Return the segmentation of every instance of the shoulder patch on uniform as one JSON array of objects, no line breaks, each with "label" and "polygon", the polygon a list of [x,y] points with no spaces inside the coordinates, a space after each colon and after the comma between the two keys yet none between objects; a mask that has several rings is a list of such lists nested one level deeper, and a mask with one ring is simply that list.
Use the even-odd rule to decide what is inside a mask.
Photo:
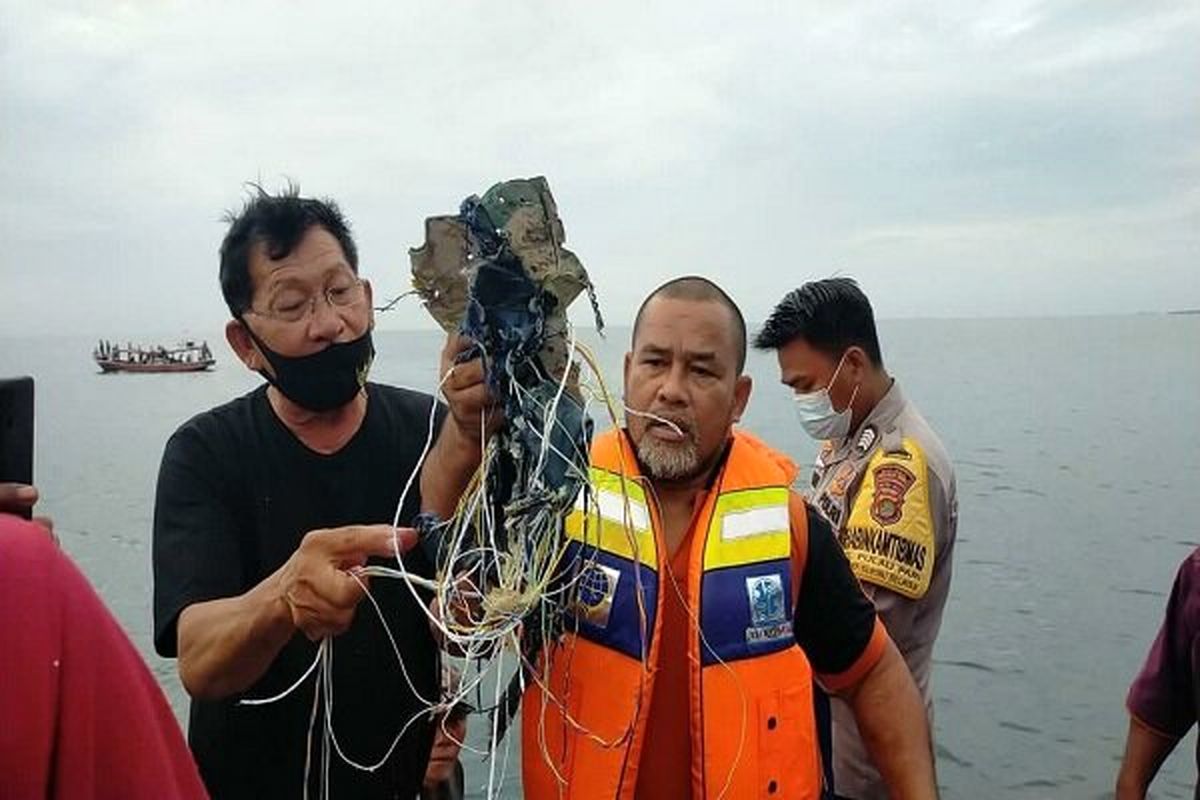
[{"label": "shoulder patch on uniform", "polygon": [[902,519],[905,498],[916,481],[916,476],[904,465],[893,463],[890,460],[873,467],[871,471],[874,487],[874,491],[870,511],[871,517],[882,526],[894,525]]},{"label": "shoulder patch on uniform", "polygon": [[879,451],[871,459],[852,507],[847,524],[837,535],[857,576],[862,580],[913,599],[919,599],[928,591],[934,565],[935,551],[934,531],[930,505],[927,468],[922,450],[911,440],[905,439],[901,450],[895,452]]}]

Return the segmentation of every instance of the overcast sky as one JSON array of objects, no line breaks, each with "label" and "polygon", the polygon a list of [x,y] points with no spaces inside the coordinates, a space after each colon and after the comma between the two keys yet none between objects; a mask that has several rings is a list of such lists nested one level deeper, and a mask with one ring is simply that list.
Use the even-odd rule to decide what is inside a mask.
[{"label": "overcast sky", "polygon": [[[351,218],[377,299],[408,288],[407,248],[420,243],[424,216],[453,211],[462,198],[504,178],[545,174],[555,192],[571,246],[590,270],[609,321],[626,324],[643,295],[666,278],[695,271],[726,285],[751,319],[762,319],[782,292],[808,279],[838,273],[858,277],[884,317],[1003,316],[1139,312],[1200,305],[1200,4],[1138,2],[706,3],[451,3],[241,2],[235,3],[0,3],[0,335],[62,333],[131,338],[148,331],[217,334],[225,316],[216,277],[221,212],[240,203],[248,179],[279,187],[290,176],[305,193],[335,197]],[[430,326],[423,309],[411,299],[379,322],[385,328]]]}]

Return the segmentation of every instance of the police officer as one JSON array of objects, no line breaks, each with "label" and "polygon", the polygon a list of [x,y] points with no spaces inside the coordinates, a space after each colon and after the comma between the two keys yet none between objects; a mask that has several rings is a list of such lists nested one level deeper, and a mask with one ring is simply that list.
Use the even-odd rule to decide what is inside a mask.
[{"label": "police officer", "polygon": [[[754,341],[757,348],[776,351],[782,382],[792,390],[801,426],[821,444],[812,475],[808,499],[831,524],[854,569],[906,661],[924,698],[932,730],[932,700],[930,677],[932,654],[949,588],[957,519],[955,480],[950,460],[939,438],[885,370],[869,300],[851,278],[832,278],[806,284],[783,297]],[[867,755],[852,715],[842,702],[833,697],[833,771],[837,796],[862,800],[886,797],[885,787]]]}]

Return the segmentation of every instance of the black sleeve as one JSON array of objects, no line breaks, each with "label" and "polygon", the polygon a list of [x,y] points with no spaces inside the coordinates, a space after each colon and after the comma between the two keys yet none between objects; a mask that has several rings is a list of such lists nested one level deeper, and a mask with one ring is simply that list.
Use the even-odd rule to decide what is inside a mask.
[{"label": "black sleeve", "polygon": [[[451,416],[448,405],[439,398],[413,393],[411,395],[413,405],[408,412],[408,421],[398,426],[398,435],[396,441],[397,452],[402,453],[404,463],[414,465],[410,468],[419,471],[414,478],[401,518],[401,525],[409,525],[422,508],[421,480],[428,461],[428,456],[437,445]],[[430,410],[434,413],[431,428]]]},{"label": "black sleeve", "polygon": [[808,549],[794,615],[795,638],[817,673],[836,675],[849,670],[866,649],[875,631],[876,615],[872,602],[864,594],[828,522],[805,504],[808,526]]},{"label": "black sleeve", "polygon": [[165,657],[177,656],[176,620],[181,611],[191,604],[239,594],[244,591],[243,563],[235,519],[219,459],[193,422],[188,423],[173,435],[166,445],[158,476],[153,525],[154,637],[156,653]]}]

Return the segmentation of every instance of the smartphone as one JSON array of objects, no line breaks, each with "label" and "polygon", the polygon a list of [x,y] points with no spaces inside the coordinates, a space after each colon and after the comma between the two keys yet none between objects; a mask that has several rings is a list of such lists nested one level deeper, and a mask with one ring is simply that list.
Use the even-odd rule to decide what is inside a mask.
[{"label": "smartphone", "polygon": [[[32,377],[0,379],[0,482],[33,484],[34,410],[34,382]],[[31,509],[25,509],[20,513],[27,518],[31,517]]]}]

